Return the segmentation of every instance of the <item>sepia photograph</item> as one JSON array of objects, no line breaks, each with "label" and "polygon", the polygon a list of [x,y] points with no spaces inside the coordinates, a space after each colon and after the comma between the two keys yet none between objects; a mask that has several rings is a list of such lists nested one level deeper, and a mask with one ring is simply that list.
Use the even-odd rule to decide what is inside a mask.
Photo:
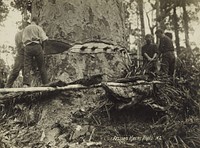
[{"label": "sepia photograph", "polygon": [[0,148],[200,148],[200,0],[0,0]]}]

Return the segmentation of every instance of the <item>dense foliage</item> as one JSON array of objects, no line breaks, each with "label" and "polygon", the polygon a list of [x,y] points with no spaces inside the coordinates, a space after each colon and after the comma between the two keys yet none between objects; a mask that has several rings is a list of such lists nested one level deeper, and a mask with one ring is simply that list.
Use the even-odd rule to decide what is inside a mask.
[{"label": "dense foliage", "polygon": [[7,5],[1,0],[0,1],[0,22],[1,22],[5,20],[7,16],[9,11]]},{"label": "dense foliage", "polygon": [[31,8],[32,0],[14,0],[11,2],[11,6],[21,11],[22,13],[23,14],[27,9],[30,13],[31,12]]}]

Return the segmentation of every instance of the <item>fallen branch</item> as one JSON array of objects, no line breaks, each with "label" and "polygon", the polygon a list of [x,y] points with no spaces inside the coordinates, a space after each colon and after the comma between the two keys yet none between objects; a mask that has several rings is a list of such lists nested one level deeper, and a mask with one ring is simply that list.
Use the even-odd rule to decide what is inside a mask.
[{"label": "fallen branch", "polygon": [[109,86],[124,87],[136,85],[143,85],[158,84],[165,84],[168,82],[156,81],[152,81],[148,82],[143,80],[139,80],[135,82],[114,82],[102,83],[108,85]]},{"label": "fallen branch", "polygon": [[0,89],[0,93],[9,93],[26,92],[50,92],[60,90],[69,90],[84,89],[100,87],[102,87],[102,84],[106,84],[107,86],[120,87],[125,87],[135,85],[143,85],[147,84],[145,85],[152,84],[164,84],[164,82],[158,81],[147,82],[145,81],[137,81],[139,82],[131,83],[121,83],[111,82],[96,84],[97,85],[86,86],[79,84],[71,84],[66,86],[56,87],[58,86],[52,87],[35,87],[19,88],[4,88]]},{"label": "fallen branch", "polygon": [[[10,93],[25,92],[50,92],[60,90],[70,90],[81,89],[85,89],[90,88],[92,87],[88,87],[78,84],[71,84],[73,85],[69,85],[60,87],[36,87],[20,88],[8,88],[0,89],[0,93]],[[93,85],[95,86],[91,86],[94,87],[100,87],[100,85]]]},{"label": "fallen branch", "polygon": [[[128,83],[121,83],[111,82],[95,84],[88,86],[87,86],[80,84],[68,84],[58,81],[60,82],[55,82],[50,84],[50,85],[42,87],[38,87],[18,88],[6,88],[0,89],[0,102],[3,103],[7,102],[8,101],[15,100],[22,101],[22,103],[24,99],[26,100],[30,100],[30,98],[35,98],[45,96],[51,93],[62,91],[76,90],[80,90],[94,88],[99,88],[101,87],[107,91],[109,90],[105,89],[108,87],[113,89],[117,92],[122,89],[122,93],[124,89],[126,90],[128,89],[130,93],[127,93],[121,95],[125,97],[130,96],[131,96],[131,98],[137,94],[138,92],[140,95],[140,91],[143,87],[144,88],[154,85],[152,84],[159,84],[164,82],[156,81],[149,82],[145,81],[140,81]],[[93,81],[89,83],[91,84],[94,82]],[[144,92],[141,93],[144,94]],[[139,93],[138,91],[139,89]]]},{"label": "fallen branch", "polygon": [[41,98],[39,97],[44,96],[55,92],[71,90],[77,90],[93,88],[102,86],[100,84],[94,85],[90,87],[85,86],[78,84],[69,84],[71,85],[64,86],[46,87],[37,87],[19,88],[8,88],[0,89],[0,102],[3,103],[8,102],[6,101],[19,100],[33,100],[30,98]]}]

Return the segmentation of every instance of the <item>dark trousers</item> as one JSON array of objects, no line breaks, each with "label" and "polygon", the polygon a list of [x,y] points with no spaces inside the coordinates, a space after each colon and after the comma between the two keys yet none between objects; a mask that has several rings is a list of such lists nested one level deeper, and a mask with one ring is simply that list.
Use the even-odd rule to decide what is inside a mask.
[{"label": "dark trousers", "polygon": [[167,52],[162,54],[161,68],[161,72],[164,74],[168,75],[172,77],[174,73],[175,67],[175,55],[173,51],[169,51]]},{"label": "dark trousers", "polygon": [[143,65],[143,69],[147,72],[145,73],[149,73],[153,72],[153,73],[157,71],[156,63],[155,59],[154,61],[144,61]]},{"label": "dark trousers", "polygon": [[44,58],[44,54],[42,48],[42,46],[40,44],[32,43],[31,44],[26,46],[25,48],[24,57],[24,77],[23,84],[28,85],[30,86],[31,82],[30,81],[30,72],[32,68],[31,69],[32,65],[32,59],[36,59],[35,60],[37,64],[38,69],[40,73],[42,81],[43,84],[47,84],[48,82],[47,74],[45,66]]},{"label": "dark trousers", "polygon": [[13,68],[11,72],[7,81],[6,86],[7,88],[11,88],[14,82],[17,78],[19,74],[20,70],[22,70],[22,74],[24,77],[24,72],[23,67],[24,69],[23,65],[24,59],[24,49],[20,49],[17,54],[15,59]]},{"label": "dark trousers", "polygon": [[4,88],[5,86],[4,82],[5,83],[4,77],[5,79],[4,69],[1,69],[1,66],[0,68],[0,88]]}]

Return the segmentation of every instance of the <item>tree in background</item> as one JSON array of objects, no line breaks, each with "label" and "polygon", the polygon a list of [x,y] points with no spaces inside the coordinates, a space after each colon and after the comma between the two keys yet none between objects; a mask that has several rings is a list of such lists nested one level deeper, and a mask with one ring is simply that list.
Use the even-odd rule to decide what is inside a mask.
[{"label": "tree in background", "polygon": [[175,42],[177,53],[181,52],[180,51],[180,41],[179,34],[180,30],[179,32],[180,28],[179,23],[180,19],[178,18],[177,11],[177,7],[174,5],[173,9],[173,13],[172,18],[173,25],[175,36]]},{"label": "tree in background", "polygon": [[8,8],[5,3],[1,0],[0,1],[0,22],[3,22],[6,18],[8,14],[9,11]]},{"label": "tree in background", "polygon": [[[4,83],[6,79],[7,75],[7,70],[5,62],[3,59],[2,60],[0,56],[0,88],[3,88],[4,87]],[[5,20],[7,16],[9,11],[7,5],[1,0],[0,1],[0,25],[2,25],[1,23]],[[1,49],[0,47],[0,52],[2,53],[6,52],[2,50]]]},{"label": "tree in background", "polygon": [[131,43],[131,51],[133,55],[137,54],[137,57],[133,57],[136,61],[133,63],[137,63],[138,66],[141,65],[140,58],[141,60],[141,48],[144,43],[145,31],[144,11],[144,1],[142,0],[128,0],[127,3],[128,6],[127,11],[129,15],[128,17],[130,29],[129,28],[129,32]]},{"label": "tree in background", "polygon": [[[177,6],[180,6],[182,8],[183,18],[183,26],[185,34],[185,44],[187,49],[191,50],[190,42],[189,33],[190,29],[192,29],[192,26],[190,26],[190,22],[193,20],[197,21],[199,19],[197,15],[196,15],[200,10],[200,1],[198,0],[177,0]],[[189,6],[192,9],[188,9]],[[193,13],[192,10],[195,10]]]},{"label": "tree in background", "polygon": [[30,15],[32,7],[31,8],[32,4],[32,0],[13,0],[10,4],[12,7],[20,11],[22,15],[22,21],[26,22],[30,20]]},{"label": "tree in background", "polygon": [[141,38],[142,44],[144,42],[145,32],[145,27],[144,16],[144,12],[143,14],[144,10],[144,4],[143,0],[137,0],[138,5],[138,9],[140,18],[140,24],[141,28],[140,26],[141,32]]},{"label": "tree in background", "polygon": [[160,2],[160,9],[159,16],[157,16],[156,20],[161,24],[163,24],[159,27],[165,30],[166,29],[172,29],[175,33],[175,41],[178,52],[180,49],[180,43],[179,34],[180,32],[184,32],[185,36],[185,45],[187,49],[191,50],[189,36],[189,32],[192,28],[193,27],[189,25],[191,21],[196,21],[198,20],[198,16],[196,15],[199,11],[200,7],[199,6],[199,0],[167,0],[169,1],[161,0],[156,0]]}]

